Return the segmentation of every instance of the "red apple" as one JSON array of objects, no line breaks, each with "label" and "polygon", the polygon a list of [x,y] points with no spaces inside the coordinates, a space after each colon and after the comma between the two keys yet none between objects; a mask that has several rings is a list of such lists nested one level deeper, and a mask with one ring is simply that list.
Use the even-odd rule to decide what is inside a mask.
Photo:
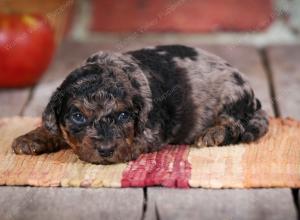
[{"label": "red apple", "polygon": [[32,85],[37,82],[49,64],[53,55],[55,47],[55,42],[54,31],[53,29],[45,17],[37,15],[27,14],[0,14],[0,87],[19,87]]}]

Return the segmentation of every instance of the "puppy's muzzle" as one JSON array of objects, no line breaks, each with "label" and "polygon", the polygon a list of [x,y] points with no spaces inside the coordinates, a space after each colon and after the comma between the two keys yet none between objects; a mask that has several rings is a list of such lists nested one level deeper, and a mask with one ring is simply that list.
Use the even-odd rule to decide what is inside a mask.
[{"label": "puppy's muzzle", "polygon": [[115,146],[99,146],[101,147],[97,147],[97,151],[99,152],[100,156],[105,157],[111,157],[113,154],[115,150]]}]

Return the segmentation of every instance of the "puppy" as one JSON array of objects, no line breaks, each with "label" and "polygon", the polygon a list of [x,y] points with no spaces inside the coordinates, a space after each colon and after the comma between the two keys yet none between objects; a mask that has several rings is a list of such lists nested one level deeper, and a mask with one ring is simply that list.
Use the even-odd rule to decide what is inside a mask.
[{"label": "puppy", "polygon": [[253,90],[243,74],[222,59],[203,50],[180,45],[167,45],[141,49],[124,53],[116,53],[100,52],[93,55],[86,60],[83,65],[73,71],[62,83],[53,94],[42,116],[42,126],[16,139],[11,146],[16,154],[38,154],[56,151],[65,146],[70,146],[81,160],[98,164],[109,164],[133,160],[143,153],[157,151],[167,144],[193,144],[197,147],[210,146],[220,146],[253,141],[263,136],[268,131],[268,117],[262,108],[259,100],[255,98]]}]

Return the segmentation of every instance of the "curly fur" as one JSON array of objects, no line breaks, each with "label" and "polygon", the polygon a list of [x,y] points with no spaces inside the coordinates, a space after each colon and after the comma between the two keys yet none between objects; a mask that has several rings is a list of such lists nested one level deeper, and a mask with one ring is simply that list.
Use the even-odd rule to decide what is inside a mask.
[{"label": "curly fur", "polygon": [[[16,139],[12,145],[16,153],[37,154],[57,150],[57,144],[45,147],[47,140],[52,139],[49,143],[67,143],[81,159],[92,163],[107,164],[127,161],[136,159],[139,155],[146,152],[157,151],[167,144],[194,144],[199,147],[217,145],[225,145],[253,141],[264,135],[268,129],[268,119],[245,76],[232,66],[222,59],[203,50],[180,45],[166,45],[135,50],[124,53],[99,52],[91,56],[79,67],[70,74],[53,94],[43,114],[43,123],[42,127]],[[87,119],[84,124],[79,125],[70,119],[71,115],[78,110]],[[123,111],[129,116],[126,121],[119,122],[118,117]],[[46,137],[44,142],[36,141],[39,136]]]}]

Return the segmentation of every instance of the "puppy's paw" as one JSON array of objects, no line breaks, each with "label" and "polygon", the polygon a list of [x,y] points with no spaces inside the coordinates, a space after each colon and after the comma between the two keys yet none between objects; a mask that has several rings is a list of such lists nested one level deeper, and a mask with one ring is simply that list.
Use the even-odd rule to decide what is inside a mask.
[{"label": "puppy's paw", "polygon": [[17,138],[13,141],[12,147],[13,151],[17,154],[22,154],[37,155],[46,152],[48,147],[46,142],[37,137],[36,136],[29,133],[29,134],[24,135]]},{"label": "puppy's paw", "polygon": [[221,145],[225,142],[226,134],[226,128],[223,126],[214,126],[216,127],[209,128],[206,132],[202,137],[198,138],[198,142],[197,140],[196,145],[198,147],[219,146]]},{"label": "puppy's paw", "polygon": [[23,154],[36,155],[44,153],[48,153],[56,151],[62,148],[62,147],[66,147],[67,145],[63,138],[59,136],[51,134],[44,128],[40,127],[33,130],[28,133],[17,138],[13,141],[12,147],[13,151],[17,154]]}]

